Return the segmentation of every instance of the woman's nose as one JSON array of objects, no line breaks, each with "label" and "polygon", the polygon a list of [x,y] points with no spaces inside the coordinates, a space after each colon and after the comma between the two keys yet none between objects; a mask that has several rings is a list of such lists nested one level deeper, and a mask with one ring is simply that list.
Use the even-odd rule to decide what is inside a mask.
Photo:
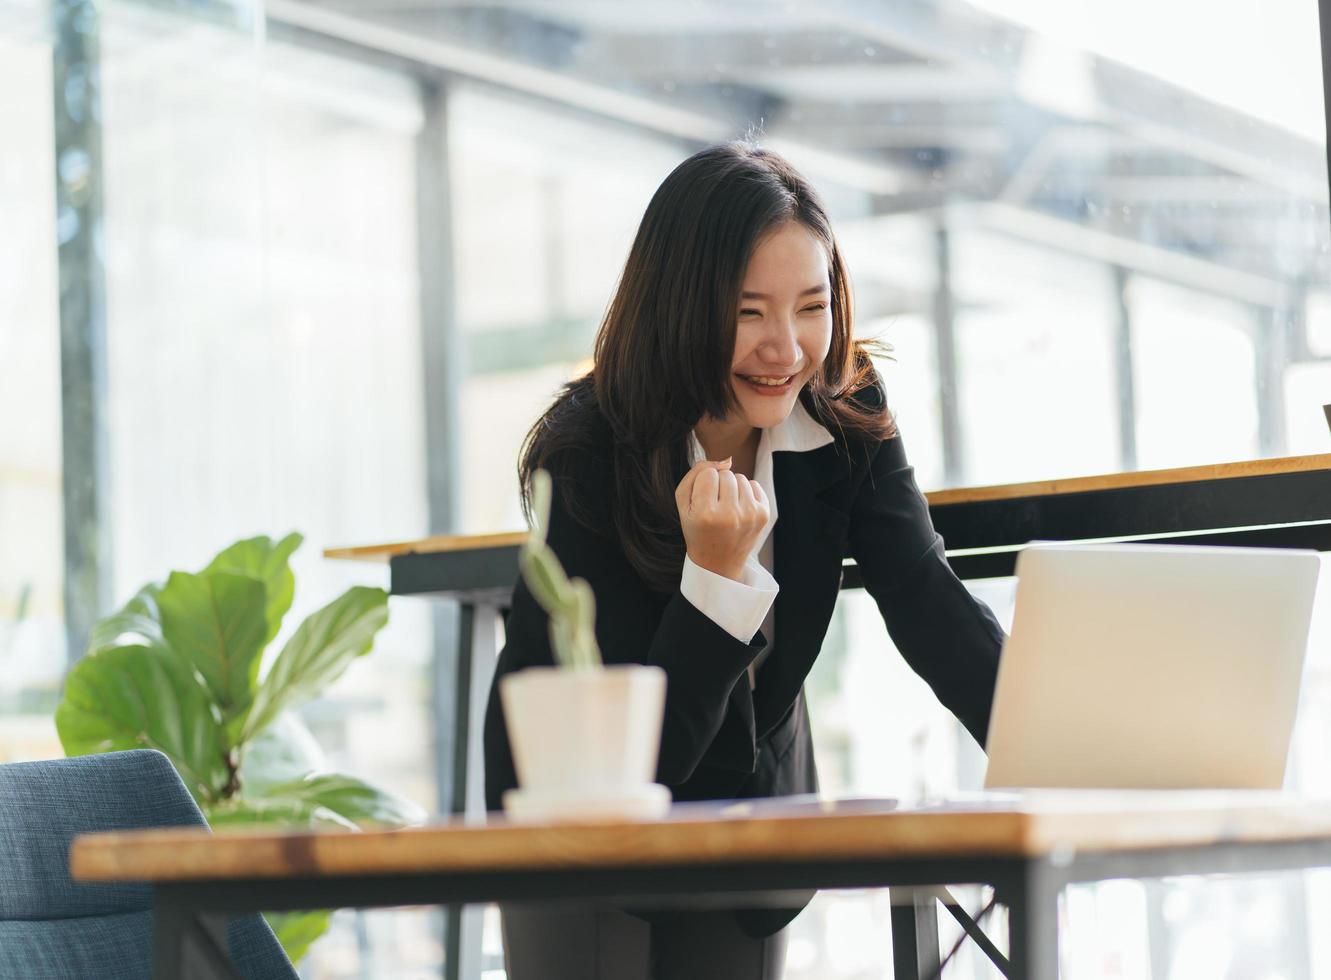
[{"label": "woman's nose", "polygon": [[799,359],[799,350],[794,321],[789,318],[781,318],[772,327],[765,337],[760,347],[763,360],[777,366],[793,366]]}]

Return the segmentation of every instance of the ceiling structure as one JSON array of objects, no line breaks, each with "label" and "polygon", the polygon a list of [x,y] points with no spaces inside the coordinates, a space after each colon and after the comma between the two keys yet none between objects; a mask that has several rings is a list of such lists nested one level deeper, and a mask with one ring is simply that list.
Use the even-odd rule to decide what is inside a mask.
[{"label": "ceiling structure", "polygon": [[698,144],[729,138],[758,122],[769,145],[792,152],[816,180],[828,179],[867,193],[872,214],[933,213],[1246,302],[1278,309],[1291,304],[1290,291],[1331,282],[1325,148],[1318,143],[1102,57],[1061,48],[1024,27],[954,0],[826,0],[817,4],[744,0],[727,2],[649,3],[620,0],[490,0],[460,4],[411,0],[268,0],[269,21],[370,47],[447,73],[485,81]]}]

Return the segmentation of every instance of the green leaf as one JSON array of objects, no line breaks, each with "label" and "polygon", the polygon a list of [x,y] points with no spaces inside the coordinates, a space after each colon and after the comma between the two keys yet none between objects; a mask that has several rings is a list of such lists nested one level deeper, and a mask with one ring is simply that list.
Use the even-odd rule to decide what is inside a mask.
[{"label": "green leaf", "polygon": [[549,613],[553,614],[560,608],[572,602],[568,581],[558,560],[551,549],[543,545],[523,549],[520,553],[520,567],[529,588],[540,605]]},{"label": "green leaf", "polygon": [[318,775],[311,773],[285,783],[267,786],[255,793],[247,786],[243,791],[244,795],[213,804],[206,812],[210,825],[220,831],[269,824],[288,826],[327,826],[354,830],[374,826],[399,826],[424,823],[426,812],[414,803],[353,777],[337,774]]},{"label": "green leaf", "polygon": [[223,572],[250,577],[260,581],[265,585],[267,599],[265,613],[267,628],[264,645],[272,641],[279,632],[283,618],[290,608],[294,595],[294,577],[289,566],[290,557],[303,541],[303,535],[294,532],[277,542],[264,535],[239,541],[219,553],[202,573]]},{"label": "green leaf", "polygon": [[167,754],[196,799],[202,803],[217,798],[229,781],[225,745],[207,693],[186,664],[162,649],[136,645],[109,649],[85,656],[69,672],[55,718],[57,731],[67,756],[140,748],[155,748]]},{"label": "green leaf", "polygon": [[262,796],[269,787],[302,778],[307,773],[326,770],[327,766],[323,752],[311,732],[294,712],[285,711],[261,732],[242,745],[239,772],[241,793]]},{"label": "green leaf", "polygon": [[579,656],[579,666],[590,670],[602,665],[602,658],[594,629],[595,617],[595,595],[589,584],[583,577],[572,580],[571,587],[575,600],[573,629]]},{"label": "green leaf", "polygon": [[88,652],[93,653],[125,644],[121,642],[127,637],[136,638],[151,646],[163,646],[165,642],[162,635],[160,613],[157,598],[161,588],[155,584],[149,584],[142,589],[118,611],[97,622],[90,632]]},{"label": "green leaf", "polygon": [[[243,717],[253,700],[260,658],[265,642],[267,625],[265,616],[266,592],[262,582],[246,576],[216,571],[197,575],[174,572],[157,595],[164,641],[174,654],[186,660],[200,674],[226,722]],[[229,737],[228,749],[235,739]]]},{"label": "green leaf", "polygon": [[312,819],[328,820],[328,814],[359,828],[370,826],[399,826],[424,823],[426,812],[415,804],[354,777],[337,774],[309,774],[299,779],[267,788],[260,797],[245,796],[244,805],[258,809],[288,806],[308,812]]},{"label": "green leaf", "polygon": [[214,806],[206,814],[210,826],[218,832],[272,825],[281,827],[324,828],[359,830],[359,826],[335,812],[303,798],[292,796],[248,798],[233,797]]},{"label": "green leaf", "polygon": [[350,589],[331,603],[312,614],[299,626],[277,657],[259,689],[240,738],[242,742],[262,731],[283,711],[316,695],[343,673],[352,660],[369,652],[376,634],[388,621],[387,593],[382,589],[359,586]]},{"label": "green leaf", "polygon": [[328,930],[333,913],[332,909],[275,913],[264,913],[265,918],[273,930],[291,962],[295,964],[304,958],[313,942],[319,938]]}]

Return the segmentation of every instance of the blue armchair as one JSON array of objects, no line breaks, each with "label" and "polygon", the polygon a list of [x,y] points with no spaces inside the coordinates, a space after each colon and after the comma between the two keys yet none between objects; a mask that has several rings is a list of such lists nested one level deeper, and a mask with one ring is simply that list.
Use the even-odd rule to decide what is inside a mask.
[{"label": "blue armchair", "polygon": [[[72,838],[79,833],[206,824],[204,818],[166,756],[156,751],[141,750],[0,766],[0,980],[145,980],[150,975],[153,925],[151,892],[147,886],[76,883],[69,876],[68,853]],[[236,969],[249,980],[296,980],[296,974],[268,925],[256,914],[231,920],[227,938]]]}]

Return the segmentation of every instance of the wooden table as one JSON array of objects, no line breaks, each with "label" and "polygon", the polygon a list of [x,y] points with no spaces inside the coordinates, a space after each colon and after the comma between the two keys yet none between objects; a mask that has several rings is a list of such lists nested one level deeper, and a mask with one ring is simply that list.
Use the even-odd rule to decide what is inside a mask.
[{"label": "wooden table", "polygon": [[[213,834],[198,829],[101,834],[76,838],[71,851],[71,873],[79,881],[149,881],[155,892],[154,980],[181,977],[184,962],[209,964],[189,976],[231,979],[224,938],[227,914],[313,907],[365,907],[493,901],[655,903],[708,901],[730,906],[780,901],[782,892],[815,888],[916,888],[952,884],[990,884],[1009,911],[1009,976],[1034,980],[1057,980],[1057,900],[1066,884],[1110,878],[1286,870],[1331,865],[1331,801],[1295,799],[1270,793],[1046,792],[897,808],[886,802],[843,805],[689,804],[675,807],[668,819],[652,822],[549,825],[469,824],[459,819],[429,827],[391,831]],[[918,950],[914,976],[937,970],[937,946],[930,957]]]},{"label": "wooden table", "polygon": [[[1322,454],[937,491],[927,493],[932,521],[947,543],[949,562],[962,579],[1011,575],[1019,549],[1031,540],[1098,540],[1331,549],[1331,455]],[[460,813],[481,809],[479,738],[472,737],[473,720],[481,713],[494,665],[497,622],[506,611],[516,575],[521,532],[465,536],[436,536],[412,541],[325,550],[328,558],[386,563],[390,568],[391,594],[445,597],[460,603],[454,638],[436,637],[433,686],[438,804],[441,812]],[[446,913],[446,978],[453,980],[476,975],[458,965],[478,949],[479,918],[464,925],[458,909]],[[848,562],[843,573],[843,589],[860,587],[858,568]]]}]

